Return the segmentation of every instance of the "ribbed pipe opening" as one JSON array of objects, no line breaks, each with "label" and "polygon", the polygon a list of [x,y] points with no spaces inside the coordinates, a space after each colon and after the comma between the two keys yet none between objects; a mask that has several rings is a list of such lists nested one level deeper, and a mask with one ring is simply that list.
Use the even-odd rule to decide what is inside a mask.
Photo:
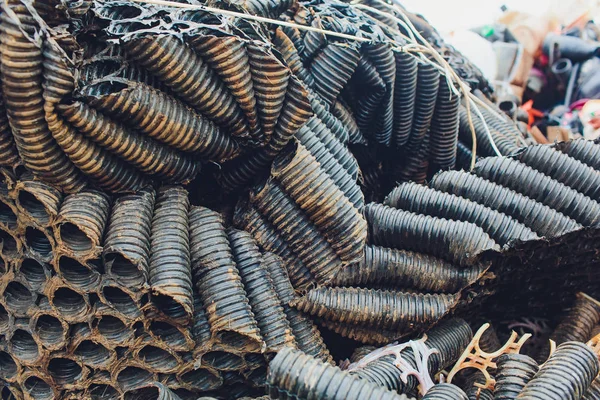
[{"label": "ribbed pipe opening", "polygon": [[213,351],[205,353],[202,357],[202,362],[216,369],[229,370],[235,370],[240,368],[244,365],[244,361],[242,357],[232,353],[223,351]]},{"label": "ribbed pipe opening", "polygon": [[5,380],[8,380],[16,378],[18,372],[18,368],[16,363],[12,356],[8,353],[4,351],[0,351],[0,377]]},{"label": "ribbed pipe opening", "polygon": [[254,342],[253,339],[234,331],[222,331],[217,334],[217,338],[220,343],[234,347],[243,347]]},{"label": "ribbed pipe opening", "polygon": [[[88,93],[92,94],[96,96],[101,96],[113,94],[129,88],[129,85],[125,82],[112,79],[103,79],[92,84],[87,87]],[[118,72],[122,68],[119,68],[112,73]]]},{"label": "ribbed pipe opening", "polygon": [[39,200],[32,194],[26,191],[21,190],[18,195],[18,204],[32,217],[39,223],[43,225],[48,225],[50,222],[50,216],[47,211],[43,203]]},{"label": "ribbed pipe opening", "polygon": [[28,283],[30,287],[36,290],[40,288],[45,283],[47,278],[46,273],[46,267],[36,260],[31,258],[25,258],[22,262],[19,271],[23,277]]},{"label": "ribbed pipe opening", "polygon": [[53,249],[52,245],[45,233],[38,229],[33,227],[27,227],[25,234],[25,244],[32,250],[45,257],[50,255]]},{"label": "ribbed pipe opening", "polygon": [[41,342],[47,347],[56,346],[63,342],[66,335],[61,322],[56,317],[46,314],[38,317],[34,327],[34,331]]},{"label": "ribbed pipe opening", "polygon": [[92,400],[116,400],[120,398],[118,390],[112,386],[107,384],[93,384],[89,386],[88,392]]},{"label": "ribbed pipe opening", "polygon": [[219,378],[209,371],[205,369],[195,369],[197,370],[192,370],[185,373],[180,376],[180,380],[185,384],[193,388],[203,390],[210,390],[215,388],[219,383]]},{"label": "ribbed pipe opening", "polygon": [[54,394],[51,387],[47,382],[40,378],[36,376],[30,376],[24,381],[23,386],[25,391],[28,392],[31,397],[37,400],[47,400],[54,399]]},{"label": "ribbed pipe opening", "polygon": [[0,228],[0,240],[2,243],[2,254],[10,255],[14,255],[17,251],[17,244],[16,240],[14,236],[8,232]]},{"label": "ribbed pipe opening", "polygon": [[145,280],[142,271],[134,264],[120,253],[113,252],[109,252],[104,254],[105,264],[110,265],[110,273],[114,276],[123,284],[127,286],[136,286],[142,284]]},{"label": "ribbed pipe opening", "polygon": [[126,325],[119,319],[115,317],[107,315],[102,317],[99,321],[97,327],[100,334],[108,340],[120,342],[126,338],[130,332]]},{"label": "ribbed pipe opening", "polygon": [[123,391],[127,391],[135,389],[145,385],[146,384],[151,382],[153,378],[150,372],[141,368],[130,366],[120,371],[117,376],[117,382]]},{"label": "ribbed pipe opening", "polygon": [[564,58],[557,60],[551,67],[552,72],[555,74],[563,74],[569,71],[573,66],[571,60]]},{"label": "ribbed pipe opening", "polygon": [[184,318],[188,315],[182,305],[169,296],[159,294],[157,295],[152,295],[152,301],[155,306],[163,313],[167,316],[175,319],[180,318]]},{"label": "ribbed pipe opening", "polygon": [[267,369],[266,365],[258,368],[251,371],[247,378],[249,381],[254,383],[255,385],[262,386],[266,384]]},{"label": "ribbed pipe opening", "polygon": [[33,294],[22,284],[16,281],[10,281],[6,287],[3,293],[4,302],[9,311],[20,313],[25,313],[28,309],[34,305],[35,300]]},{"label": "ribbed pipe opening", "polygon": [[7,227],[12,228],[16,226],[17,224],[17,217],[10,206],[3,201],[0,200],[0,222],[5,224]]},{"label": "ribbed pipe opening", "polygon": [[38,346],[34,339],[30,333],[26,331],[21,329],[17,329],[13,334],[9,342],[10,352],[19,360],[27,362],[31,362],[37,360],[40,355]]},{"label": "ribbed pipe opening", "polygon": [[158,347],[150,345],[147,345],[139,351],[138,356],[143,363],[159,372],[171,370],[177,367],[178,363],[177,359],[167,351]]},{"label": "ribbed pipe opening", "polygon": [[500,110],[510,115],[513,115],[516,110],[517,106],[516,105],[513,101],[509,100],[506,100],[499,103],[498,106]]},{"label": "ribbed pipe opening", "polygon": [[60,225],[59,229],[61,241],[70,249],[80,252],[84,252],[92,250],[93,246],[92,242],[89,238],[80,228],[75,225],[71,223],[67,222]]},{"label": "ribbed pipe opening", "polygon": [[0,332],[4,332],[8,330],[9,324],[9,316],[7,310],[0,303]]},{"label": "ribbed pipe opening", "polygon": [[57,385],[61,386],[73,384],[80,380],[83,376],[83,368],[76,362],[67,358],[53,358],[48,365],[48,372],[56,383]]},{"label": "ribbed pipe opening", "polygon": [[20,400],[22,396],[20,390],[12,386],[3,386],[0,392],[0,398],[3,400]]},{"label": "ribbed pipe opening", "polygon": [[51,302],[60,314],[66,317],[75,317],[83,315],[87,312],[87,305],[83,296],[74,291],[69,288],[62,287],[55,291]]},{"label": "ribbed pipe opening", "polygon": [[0,193],[7,194],[8,194],[8,188],[12,181],[12,179],[9,179],[5,174],[1,174],[0,177]]},{"label": "ribbed pipe opening", "polygon": [[124,400],[155,400],[160,398],[160,390],[155,386],[148,386],[129,392],[124,395]]},{"label": "ribbed pipe opening", "polygon": [[81,358],[81,361],[85,364],[94,367],[99,366],[106,362],[110,357],[110,351],[105,347],[101,344],[90,340],[83,340],[77,347],[74,352],[75,355]]},{"label": "ribbed pipe opening", "polygon": [[64,280],[73,286],[84,290],[95,287],[100,282],[100,275],[95,271],[82,264],[73,258],[62,256],[59,260],[58,265],[59,271]]},{"label": "ribbed pipe opening", "polygon": [[251,369],[259,367],[266,364],[265,355],[258,353],[249,353],[244,355],[244,360],[247,366]]},{"label": "ribbed pipe opening", "polygon": [[186,339],[182,332],[180,331],[174,326],[168,323],[161,321],[153,321],[150,325],[150,331],[157,337],[161,339],[170,345],[176,345],[180,344],[185,343]]},{"label": "ribbed pipe opening", "polygon": [[103,295],[106,302],[116,310],[126,315],[138,314],[139,309],[137,305],[130,295],[121,289],[117,287],[113,286],[105,286],[103,289]]}]

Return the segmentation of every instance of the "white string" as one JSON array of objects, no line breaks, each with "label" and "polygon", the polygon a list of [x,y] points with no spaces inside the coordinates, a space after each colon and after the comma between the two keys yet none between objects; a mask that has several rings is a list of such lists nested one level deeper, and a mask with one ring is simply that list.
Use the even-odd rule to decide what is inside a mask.
[{"label": "white string", "polygon": [[[404,27],[410,37],[410,40],[416,43],[415,37],[413,33],[405,23],[405,22],[394,15],[389,13],[367,5],[358,3],[358,2],[362,0],[354,0],[351,4],[356,8],[360,9],[364,9],[375,14],[383,16],[392,18],[396,23]],[[408,39],[408,37],[404,35],[400,32],[395,32],[398,34]]]},{"label": "white string", "polygon": [[[492,148],[497,156],[503,156],[496,145],[488,126],[482,114],[475,103],[481,101],[472,93],[468,87],[456,73],[452,68],[447,68],[448,72],[453,76],[468,100],[466,104],[469,126],[471,130],[473,143],[472,152],[471,169],[473,169],[476,161],[476,135],[471,116],[471,107],[472,105],[477,115],[481,121]],[[425,46],[433,50],[432,56],[441,64],[450,67],[440,54],[436,52],[428,41],[419,33],[410,20],[398,6],[394,5],[390,5],[381,0],[375,0],[398,13],[406,23],[414,32],[417,38],[421,40]]]},{"label": "white string", "polygon": [[[412,23],[400,8],[396,5],[388,5],[385,1],[381,0],[374,0],[393,10],[398,12],[403,18],[410,27],[415,30],[416,35],[420,38],[427,47],[431,47],[430,43],[422,37],[418,31],[414,27]],[[504,122],[506,122],[503,116],[502,116],[479,98],[473,94],[469,91],[469,98],[472,100],[468,103],[477,103],[484,108],[489,112],[495,117]],[[497,155],[501,156],[501,154],[496,146],[494,141],[489,130],[487,123],[482,119],[487,134],[489,138],[493,148]],[[515,135],[521,142],[522,144],[527,145],[524,139],[521,135]],[[459,84],[463,82],[459,79]],[[479,111],[476,113],[481,114]],[[483,118],[480,114],[479,117]],[[444,62],[446,61],[442,59]]]},{"label": "white string", "polygon": [[[469,123],[473,138],[472,158],[471,169],[474,165],[476,152],[476,139],[475,130],[471,118],[471,105],[475,110],[477,115],[481,120],[494,152],[498,155],[502,156],[494,141],[488,126],[483,116],[475,103],[477,102],[493,114],[501,118],[479,99],[473,95],[468,87],[445,60],[418,31],[410,20],[398,6],[388,4],[382,0],[374,0],[399,14],[401,19],[391,14],[366,5],[354,4],[354,7],[372,12],[379,15],[384,15],[392,18],[402,26],[410,36],[401,35],[412,43],[404,46],[395,40],[383,41],[391,44],[396,48],[402,51],[419,53],[422,60],[435,67],[446,77],[450,90],[460,97],[460,93],[451,81],[456,82],[467,99],[466,105]],[[372,39],[347,34],[313,27],[239,12],[221,9],[203,5],[194,5],[165,0],[130,0],[139,3],[145,3],[168,7],[200,10],[239,18],[295,28],[302,30],[315,32],[330,36],[361,42],[372,42]],[[431,62],[423,53],[430,54],[438,63]],[[420,40],[424,44],[419,44],[416,40]]]},{"label": "white string", "polygon": [[[491,107],[484,101],[480,99],[476,96],[474,96],[475,102],[485,109],[494,117],[499,120],[503,122],[507,122],[506,121],[505,117],[496,110],[495,110]],[[513,135],[525,146],[528,146],[528,144],[524,138],[520,135],[518,134]]]},{"label": "white string", "polygon": [[[422,41],[425,46],[430,49],[430,53],[439,64],[444,67],[444,75],[451,90],[459,96],[461,96],[450,82],[451,77],[456,81],[467,100],[466,104],[468,124],[471,131],[472,141],[472,153],[470,169],[474,168],[476,160],[477,141],[476,132],[473,123],[471,113],[471,105],[473,105],[473,95],[468,87],[450,66],[447,62],[416,29],[410,20],[398,6],[388,4],[382,0],[375,0],[386,7],[398,13],[405,23],[418,39]],[[496,145],[485,121],[479,110],[475,107],[477,113],[481,120],[492,147],[498,156],[502,155]]]},{"label": "white string", "polygon": [[355,40],[359,42],[371,42],[372,39],[336,32],[298,24],[286,21],[277,20],[264,17],[227,10],[212,7],[203,5],[194,5],[164,0],[131,0],[132,2],[158,5],[167,7],[191,9],[211,12],[215,13],[239,18],[284,26],[297,28],[303,30],[315,32],[350,40]]}]

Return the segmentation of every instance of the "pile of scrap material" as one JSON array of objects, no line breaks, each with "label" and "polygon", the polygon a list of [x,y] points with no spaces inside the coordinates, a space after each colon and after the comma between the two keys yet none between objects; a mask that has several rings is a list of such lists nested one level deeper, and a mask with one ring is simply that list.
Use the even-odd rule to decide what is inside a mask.
[{"label": "pile of scrap material", "polygon": [[[434,385],[433,376],[462,363],[473,337],[472,329],[489,320],[495,324],[494,344],[517,325],[522,335],[533,330],[536,346],[523,347],[538,365],[519,358],[505,360],[505,368],[536,368],[547,377],[565,370],[589,386],[599,369],[585,354],[595,354],[596,344],[561,344],[589,340],[597,322],[594,296],[599,296],[600,144],[580,141],[522,148],[522,133],[487,99],[469,91],[489,87],[469,60],[445,48],[432,26],[399,7],[375,1],[365,3],[270,1],[146,4],[134,2],[95,2],[6,0],[1,4],[0,27],[0,274],[0,381],[2,398],[52,399],[73,398],[102,399],[292,398],[463,398],[481,378],[477,373],[456,376],[460,386]],[[517,323],[526,316],[554,328],[566,311],[585,300],[586,331],[548,348],[540,323]],[[572,352],[583,346],[585,368],[571,371]],[[581,395],[585,390],[568,382],[559,384]],[[494,373],[500,387],[502,369],[499,357]],[[493,390],[489,374],[482,371],[487,390]]]}]

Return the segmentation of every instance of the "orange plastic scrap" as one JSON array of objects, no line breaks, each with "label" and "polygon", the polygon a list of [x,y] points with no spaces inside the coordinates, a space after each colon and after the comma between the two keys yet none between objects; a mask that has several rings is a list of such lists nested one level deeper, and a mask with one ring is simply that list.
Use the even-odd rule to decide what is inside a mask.
[{"label": "orange plastic scrap", "polygon": [[480,348],[479,342],[484,332],[489,328],[490,324],[486,323],[480,327],[469,344],[448,375],[447,382],[451,383],[453,378],[460,370],[468,368],[474,368],[480,370],[486,378],[485,384],[475,384],[477,387],[487,389],[493,390],[495,385],[495,379],[488,373],[488,368],[492,369],[496,369],[496,363],[492,361],[503,354],[518,354],[521,348],[524,344],[532,335],[528,333],[524,334],[517,342],[518,334],[512,330],[510,337],[504,346],[492,353],[487,353]]},{"label": "orange plastic scrap", "polygon": [[528,127],[531,128],[536,118],[542,118],[545,114],[541,111],[533,108],[533,100],[529,100],[521,106],[522,109],[528,113]]},{"label": "orange plastic scrap", "polygon": [[[410,375],[417,379],[419,391],[422,396],[435,384],[430,375],[428,365],[431,354],[440,353],[436,348],[429,348],[425,342],[428,339],[426,334],[420,340],[413,340],[400,344],[394,343],[375,350],[356,362],[349,365],[347,369],[349,371],[357,370],[382,357],[389,355],[395,355],[394,365],[401,371],[400,379],[406,384]],[[416,369],[406,360],[402,356],[402,351],[411,347],[416,367]]]}]

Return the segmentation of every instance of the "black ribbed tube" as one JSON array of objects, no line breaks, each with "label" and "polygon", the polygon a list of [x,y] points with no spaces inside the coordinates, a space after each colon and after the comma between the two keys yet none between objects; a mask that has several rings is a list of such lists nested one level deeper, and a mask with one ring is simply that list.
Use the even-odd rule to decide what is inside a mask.
[{"label": "black ribbed tube", "polygon": [[498,246],[482,229],[472,223],[442,219],[395,209],[380,204],[370,203],[363,210],[369,226],[369,240],[371,244],[420,252],[426,252],[463,266],[472,264],[479,255],[490,250],[497,250]]},{"label": "black ribbed tube", "polygon": [[192,278],[190,255],[190,246],[188,228],[188,215],[189,203],[187,191],[181,187],[173,186],[164,186],[158,191],[155,205],[151,231],[151,248],[152,254],[149,261],[148,282],[152,291],[152,300],[161,311],[172,318],[181,318],[186,321],[192,318],[193,313]]},{"label": "black ribbed tube", "polygon": [[597,377],[592,383],[582,398],[584,400],[600,400],[600,377]]},{"label": "black ribbed tube", "polygon": [[42,53],[42,39],[38,36],[40,32],[32,14],[38,15],[31,5],[27,6],[19,0],[12,0],[4,3],[1,17],[0,36],[1,45],[0,47],[3,96],[8,118],[19,154],[25,166],[41,179],[60,187],[67,192],[76,192],[82,189],[86,184],[84,177],[65,155],[54,139],[45,119],[44,103],[42,82],[44,57]]},{"label": "black ribbed tube", "polygon": [[298,130],[296,136],[299,140],[321,165],[321,167],[329,176],[352,203],[358,210],[364,206],[364,196],[355,178],[353,178],[324,144],[308,124]]},{"label": "black ribbed tube", "polygon": [[436,170],[440,169],[443,170],[454,169],[456,162],[456,150],[458,139],[458,110],[461,98],[452,91],[453,88],[445,76],[441,76],[440,83],[435,108],[429,132],[430,138],[430,161]]},{"label": "black ribbed tube", "polygon": [[108,220],[110,204],[108,197],[103,192],[92,190],[87,190],[79,193],[70,195],[65,198],[60,209],[54,231],[57,243],[68,251],[76,255],[90,258],[98,254],[102,241],[105,227]]},{"label": "black ribbed tube", "polygon": [[193,32],[186,38],[192,49],[215,71],[226,86],[245,116],[252,139],[257,142],[264,142],[266,137],[259,124],[257,112],[257,104],[252,77],[252,71],[249,64],[249,56],[246,42],[235,36],[223,35],[216,30],[204,28],[199,35]]},{"label": "black ribbed tube", "polygon": [[523,241],[537,239],[537,235],[523,224],[504,214],[464,198],[434,190],[414,183],[404,183],[395,188],[387,197],[384,203],[389,206],[411,212],[455,220],[471,222],[479,226],[494,240],[502,246],[513,240]]},{"label": "black ribbed tube", "polygon": [[300,351],[288,347],[279,352],[270,364],[267,378],[270,397],[276,399],[303,398],[305,393],[313,393],[316,398],[325,398],[333,400],[407,400],[406,396],[399,395],[364,380],[358,380],[340,369],[318,360]]},{"label": "black ribbed tube", "polygon": [[543,145],[538,145],[525,148],[515,156],[516,159],[570,187],[597,201],[600,201],[600,172],[568,155],[556,150],[549,146]]},{"label": "black ribbed tube", "polygon": [[257,324],[253,314],[231,251],[229,240],[225,230],[223,217],[219,213],[203,207],[193,207],[190,212],[190,226],[191,252],[194,278],[194,282],[202,299],[213,336],[220,343],[234,347],[257,350],[262,347],[262,342]]},{"label": "black ribbed tube", "polygon": [[[516,139],[507,137],[498,131],[492,124],[488,124],[489,136],[485,129],[484,124],[479,116],[473,106],[471,106],[471,120],[475,133],[477,144],[477,156],[496,156],[497,154],[492,146],[492,140],[502,155],[509,155],[514,153],[518,148]],[[471,150],[473,141],[473,132],[469,123],[467,108],[460,104],[459,111],[459,139]],[[478,109],[483,113],[483,109]],[[486,119],[487,122],[492,119]]]},{"label": "black ribbed tube", "polygon": [[301,83],[293,77],[289,82],[283,106],[269,142],[263,147],[240,157],[224,165],[219,182],[226,191],[232,191],[244,187],[266,171],[273,160],[289,142],[297,131],[313,114],[307,97],[308,94]]},{"label": "black ribbed tube", "polygon": [[567,314],[563,318],[550,337],[553,340],[558,344],[568,341],[573,341],[586,342],[591,339],[592,331],[597,324],[600,323],[600,302],[583,293],[578,293],[574,302]]},{"label": "black ribbed tube", "polygon": [[447,383],[441,383],[436,385],[435,385],[427,391],[427,393],[422,398],[422,400],[468,400],[468,398],[464,391],[457,386]]},{"label": "black ribbed tube", "polygon": [[8,119],[4,102],[4,101],[0,92],[0,166],[12,167],[12,166],[21,162],[19,155]]},{"label": "black ribbed tube", "polygon": [[525,386],[516,399],[565,400],[571,400],[580,399],[586,392],[599,371],[599,364],[597,355],[586,344],[579,342],[566,342],[558,346],[556,350],[540,368],[536,374]]},{"label": "black ribbed tube", "polygon": [[251,193],[250,200],[260,213],[267,218],[280,233],[287,245],[303,262],[307,269],[289,269],[290,279],[296,288],[305,288],[314,280],[325,283],[334,276],[335,272],[342,266],[342,262],[330,244],[316,226],[301,209],[292,198],[285,193],[276,181],[267,181],[263,187],[257,188],[255,192]]},{"label": "black ribbed tube", "polygon": [[353,115],[351,111],[343,104],[339,101],[336,101],[333,105],[331,109],[332,114],[340,120],[345,126],[348,131],[350,144],[366,144],[367,141],[363,134],[357,125]]},{"label": "black ribbed tube", "polygon": [[396,147],[401,147],[405,145],[409,139],[415,110],[415,101],[417,90],[417,79],[418,67],[417,58],[410,53],[400,52],[395,52],[396,66],[396,72],[394,94],[394,118],[393,141]]},{"label": "black ribbed tube", "polygon": [[553,237],[572,231],[581,227],[576,221],[555,210],[519,193],[484,179],[463,171],[448,171],[435,175],[430,182],[430,186],[444,192],[455,194],[504,213],[520,221],[540,236]]},{"label": "black ribbed tube", "polygon": [[[325,132],[330,131],[337,142],[345,146],[348,144],[350,137],[350,129],[346,124],[346,123],[333,114],[333,112],[316,96],[312,95],[309,96],[312,108],[319,121],[328,129],[323,131]],[[346,147],[343,147],[346,151],[352,158],[352,155]]]},{"label": "black ribbed tube", "polygon": [[148,278],[152,218],[154,209],[155,195],[154,190],[150,189],[133,194],[119,197],[113,205],[107,230],[102,255],[106,272],[126,286],[137,286],[146,282]]},{"label": "black ribbed tube", "polygon": [[343,322],[354,325],[362,325],[374,328],[380,328],[398,330],[413,329],[429,325],[440,319],[455,307],[458,299],[456,295],[436,294],[418,294],[368,289],[348,288],[317,288],[309,291],[305,296],[294,301],[293,306],[316,317],[338,322]]},{"label": "black ribbed tube", "polygon": [[266,217],[263,217],[257,209],[253,205],[249,204],[241,206],[238,202],[233,219],[234,225],[251,233],[260,246],[267,251],[277,254],[284,262],[287,276],[302,277],[295,281],[297,290],[305,288],[313,279],[311,274],[307,267],[299,256],[291,248],[288,244],[282,233],[274,227]]},{"label": "black ribbed tube", "polygon": [[556,148],[560,151],[588,165],[597,170],[600,170],[600,145],[598,145],[597,141],[590,141],[582,139],[577,140],[573,140],[566,142],[557,143]]},{"label": "black ribbed tube", "polygon": [[483,159],[477,163],[474,170],[475,174],[489,180],[508,187],[527,196],[551,207],[574,219],[585,226],[596,226],[600,220],[600,204],[563,184],[513,159],[495,157]]},{"label": "black ribbed tube", "polygon": [[269,49],[254,42],[249,42],[247,45],[250,71],[252,76],[252,83],[255,95],[258,115],[262,130],[262,134],[259,139],[264,142],[268,142],[272,140],[280,117],[281,117],[286,95],[297,87],[298,80],[291,74],[289,70]]},{"label": "black ribbed tube", "polygon": [[359,173],[359,166],[355,157],[346,145],[348,132],[341,122],[326,110],[320,101],[314,99],[310,102],[315,109],[315,116],[307,121],[306,126],[310,128],[319,139],[331,153],[346,170],[351,177],[356,180]]},{"label": "black ribbed tube", "polygon": [[15,188],[17,195],[15,202],[19,210],[39,226],[43,227],[50,226],[54,221],[57,215],[63,199],[62,193],[54,187],[45,183],[36,180],[22,179],[16,183]]},{"label": "black ribbed tube", "polygon": [[410,251],[392,249],[378,246],[365,245],[364,257],[360,262],[346,266],[336,274],[331,284],[337,286],[385,287],[399,289],[417,289],[429,292],[437,292],[454,293],[475,281],[482,271],[481,267],[466,268],[458,267],[437,257]]},{"label": "black ribbed tube", "polygon": [[228,234],[233,255],[259,328],[268,351],[275,352],[286,346],[295,346],[295,340],[268,272],[264,264],[262,256],[252,236],[248,232],[232,229],[228,229]]},{"label": "black ribbed tube", "polygon": [[216,72],[175,35],[167,34],[144,33],[128,37],[123,46],[131,58],[157,76],[191,106],[195,108],[222,127],[227,129],[231,135],[246,137],[250,134],[245,117],[241,109]]},{"label": "black ribbed tube", "polygon": [[413,152],[419,148],[430,126],[435,107],[440,80],[440,73],[432,66],[423,62],[419,62],[418,66],[416,95],[414,103],[414,111],[411,130],[409,140],[407,144],[409,152]]},{"label": "black ribbed tube", "polygon": [[324,342],[319,331],[312,321],[310,317],[302,313],[289,305],[290,302],[295,299],[294,289],[289,279],[284,266],[280,259],[270,253],[265,253],[264,258],[264,263],[287,318],[299,349],[309,355],[327,362],[332,362],[332,358]]},{"label": "black ribbed tube", "polygon": [[[315,82],[315,90],[326,103],[330,105],[334,102],[356,69],[361,56],[358,44],[354,43],[341,43],[331,42],[319,51],[317,55],[313,58],[309,68]],[[304,38],[311,37],[308,33]]]},{"label": "black ribbed tube", "polygon": [[91,140],[123,159],[141,171],[169,183],[183,183],[192,180],[201,167],[193,158],[158,142],[147,136],[128,129],[123,125],[100,113],[94,109],[80,102],[75,102],[69,105],[65,104],[58,105],[57,109],[63,118]]},{"label": "black ribbed tube", "polygon": [[496,382],[494,389],[494,400],[514,400],[528,382],[532,379],[539,369],[538,363],[529,356],[518,354],[502,354],[497,361],[497,371],[495,376]]},{"label": "black ribbed tube", "polygon": [[82,88],[78,91],[90,105],[134,128],[161,143],[185,152],[196,154],[206,159],[221,162],[234,157],[239,153],[239,147],[236,141],[224,134],[218,127],[205,117],[199,114],[177,99],[146,84],[122,79],[111,78],[97,81]]},{"label": "black ribbed tube", "polygon": [[[426,346],[432,349],[437,349],[440,354],[432,354],[429,359],[429,371],[432,376],[451,365],[457,360],[469,343],[473,335],[470,327],[463,319],[454,319],[444,320],[427,332]],[[409,393],[416,388],[418,381],[410,375],[406,383],[401,379],[401,372],[394,364],[395,356],[387,355],[369,363],[365,366],[350,372],[353,375],[401,393]],[[404,359],[416,368],[411,348],[401,352]]]},{"label": "black ribbed tube", "polygon": [[275,31],[275,32],[272,38],[273,43],[282,56],[288,66],[294,75],[298,76],[307,86],[312,87],[314,86],[314,78],[304,66],[297,49],[293,42],[283,30],[280,26]]}]

